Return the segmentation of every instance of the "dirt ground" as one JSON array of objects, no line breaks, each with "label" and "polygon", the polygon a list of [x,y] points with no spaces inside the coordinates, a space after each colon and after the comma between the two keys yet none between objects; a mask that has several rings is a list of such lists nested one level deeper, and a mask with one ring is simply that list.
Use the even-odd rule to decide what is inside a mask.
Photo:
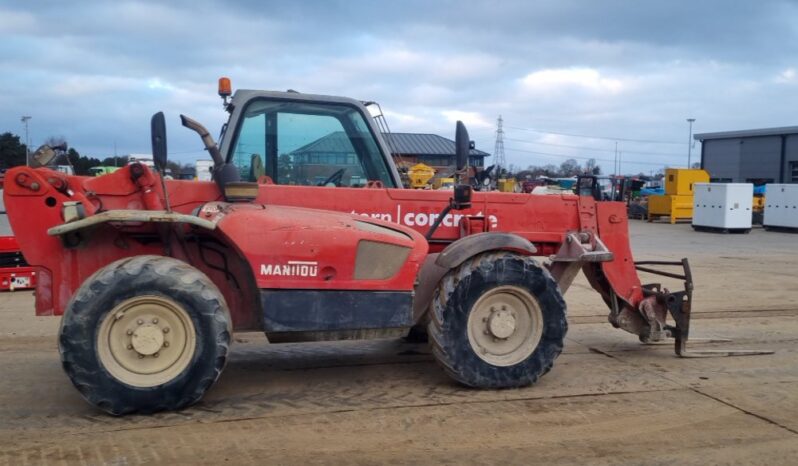
[{"label": "dirt ground", "polygon": [[473,463],[548,464],[796,464],[798,447],[798,235],[755,230],[749,235],[727,235],[693,232],[688,225],[649,224],[634,221],[631,229],[636,260],[690,257],[696,280],[693,335],[731,338],[732,343],[700,344],[703,348],[727,347],[775,350],[774,355],[707,359],[677,359],[669,346],[641,346],[635,337],[606,324],[606,308],[581,277],[567,294],[570,325],[565,351],[549,374],[536,385],[525,389],[490,391],[468,389],[451,382],[436,365],[425,346],[396,340],[270,345],[259,334],[238,334],[232,357],[222,377],[198,405],[180,412],[118,418],[103,414],[86,404],[61,371],[56,345],[58,318],[34,318],[31,292],[0,293],[0,464],[275,464]]}]

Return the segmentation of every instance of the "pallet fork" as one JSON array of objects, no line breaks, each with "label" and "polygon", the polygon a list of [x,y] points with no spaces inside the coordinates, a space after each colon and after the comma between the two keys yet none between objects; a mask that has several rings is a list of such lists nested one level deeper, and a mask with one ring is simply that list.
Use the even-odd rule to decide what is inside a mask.
[{"label": "pallet fork", "polygon": [[[643,285],[643,291],[645,298],[640,304],[641,312],[651,325],[655,327],[651,333],[659,336],[674,338],[675,342],[675,352],[679,357],[690,358],[742,356],[774,354],[773,350],[697,350],[687,349],[687,342],[689,338],[692,303],[693,279],[688,259],[684,258],[680,261],[643,261],[635,262],[635,268],[639,271],[684,281],[684,291],[671,292],[658,283]],[[681,274],[656,269],[651,266],[659,266],[669,267],[680,266],[683,270]],[[692,342],[712,343],[732,341],[728,339],[691,339]],[[641,338],[644,344],[656,344],[660,338],[650,341],[646,338]],[[670,325],[666,321],[667,314],[671,315],[675,325]]]}]

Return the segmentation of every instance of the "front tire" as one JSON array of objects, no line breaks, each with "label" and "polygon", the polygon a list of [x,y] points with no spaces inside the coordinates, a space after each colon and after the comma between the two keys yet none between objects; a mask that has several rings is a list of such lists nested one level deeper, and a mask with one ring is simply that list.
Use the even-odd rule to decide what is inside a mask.
[{"label": "front tire", "polygon": [[115,415],[181,409],[199,400],[220,375],[226,361],[230,343],[232,325],[227,305],[220,291],[207,276],[185,263],[169,257],[153,256],[136,256],[111,263],[87,279],[74,295],[63,317],[59,338],[59,348],[64,369],[73,383],[89,403]]},{"label": "front tire", "polygon": [[566,308],[561,292],[550,274],[533,259],[506,252],[490,252],[471,258],[444,276],[436,293],[429,330],[433,354],[449,375],[465,385],[481,388],[505,388],[526,386],[535,382],[550,369],[562,350],[564,337],[567,331]]}]

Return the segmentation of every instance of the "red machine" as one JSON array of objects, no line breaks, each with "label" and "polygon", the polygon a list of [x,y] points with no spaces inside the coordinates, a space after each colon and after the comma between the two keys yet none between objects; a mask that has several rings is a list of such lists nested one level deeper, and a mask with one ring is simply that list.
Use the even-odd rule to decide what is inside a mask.
[{"label": "red machine", "polygon": [[20,250],[16,240],[13,236],[4,236],[0,238],[0,291],[10,291],[35,288],[36,284],[36,272],[34,267],[28,266]]},{"label": "red machine", "polygon": [[[0,201],[0,291],[14,291],[14,290],[35,288],[36,282],[36,273],[35,268],[28,265],[21,251],[16,239],[11,232],[5,210],[4,205]],[[4,174],[0,174],[0,192],[2,192],[2,178]]]},{"label": "red machine", "polygon": [[[4,199],[27,260],[41,268],[36,299],[37,315],[64,315],[59,344],[64,369],[88,402],[114,414],[182,408],[198,400],[220,375],[228,354],[232,331],[263,330],[271,342],[353,338],[428,332],[435,357],[454,379],[473,387],[516,387],[533,383],[551,368],[561,350],[567,327],[563,294],[581,269],[608,305],[610,323],[650,341],[675,337],[677,352],[683,354],[688,335],[692,284],[686,259],[676,263],[684,272],[662,274],[684,281],[685,290],[671,293],[657,285],[641,285],[630,249],[625,204],[598,201],[589,195],[534,196],[493,192],[473,192],[467,184],[469,141],[465,127],[458,123],[456,143],[460,183],[453,192],[403,190],[390,152],[364,104],[352,99],[285,92],[239,91],[230,99],[229,81],[222,79],[219,90],[231,115],[218,147],[204,127],[182,115],[182,124],[198,133],[214,161],[214,182],[165,180],[156,171],[136,163],[98,178],[68,176],[42,168],[19,167],[8,172]],[[163,113],[152,120],[153,155],[161,174],[166,164],[166,138]],[[666,322],[668,312],[676,319],[673,325]]]}]

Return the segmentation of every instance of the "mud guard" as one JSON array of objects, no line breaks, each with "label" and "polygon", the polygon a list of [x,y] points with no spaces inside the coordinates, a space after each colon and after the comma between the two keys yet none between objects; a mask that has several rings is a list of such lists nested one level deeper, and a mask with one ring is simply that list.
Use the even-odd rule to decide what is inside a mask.
[{"label": "mud guard", "polygon": [[537,251],[536,247],[528,240],[520,236],[511,233],[489,232],[485,232],[467,236],[456,241],[446,247],[438,256],[435,262],[438,266],[447,269],[447,270],[458,266],[471,257],[480,253],[492,250],[508,250],[524,255],[534,255]]},{"label": "mud guard", "polygon": [[59,236],[105,223],[116,222],[124,222],[137,223],[142,222],[165,223],[184,223],[210,230],[217,228],[215,223],[196,216],[164,211],[137,210],[127,209],[125,210],[110,210],[77,220],[52,227],[47,230],[47,234],[51,236]]}]

